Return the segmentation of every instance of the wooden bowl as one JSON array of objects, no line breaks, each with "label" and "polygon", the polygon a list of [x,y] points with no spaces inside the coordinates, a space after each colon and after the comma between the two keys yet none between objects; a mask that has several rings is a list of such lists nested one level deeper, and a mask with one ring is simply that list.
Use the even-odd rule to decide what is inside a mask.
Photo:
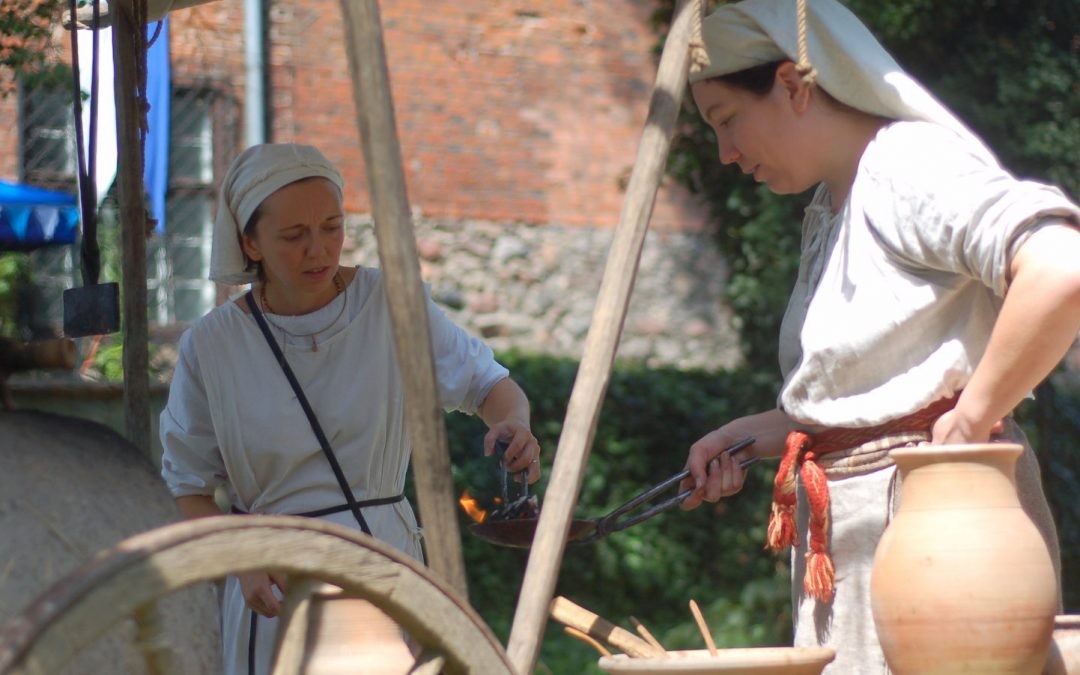
[{"label": "wooden bowl", "polygon": [[599,658],[599,667],[605,672],[614,675],[679,675],[692,672],[697,675],[730,675],[734,673],[760,675],[820,675],[825,666],[835,658],[834,650],[826,648],[762,647],[755,648],[720,649],[715,657],[706,650],[669,651],[667,657],[649,658],[633,658],[623,654]]}]

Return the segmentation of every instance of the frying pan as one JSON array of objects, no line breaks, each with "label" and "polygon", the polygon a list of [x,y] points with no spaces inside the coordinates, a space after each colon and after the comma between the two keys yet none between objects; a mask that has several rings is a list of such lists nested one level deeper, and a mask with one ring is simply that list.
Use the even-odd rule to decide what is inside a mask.
[{"label": "frying pan", "polygon": [[[571,520],[567,541],[575,543],[592,543],[614,532],[620,531],[670,509],[684,501],[694,490],[688,489],[637,514],[630,514],[633,510],[690,476],[691,472],[687,469],[646,490],[600,518]],[[472,524],[469,528],[475,535],[492,544],[517,548],[527,548],[531,546],[539,518],[534,517],[486,521]],[[752,444],[755,439],[749,436],[723,451],[731,454]],[[739,462],[744,469],[759,460],[755,457]]]}]

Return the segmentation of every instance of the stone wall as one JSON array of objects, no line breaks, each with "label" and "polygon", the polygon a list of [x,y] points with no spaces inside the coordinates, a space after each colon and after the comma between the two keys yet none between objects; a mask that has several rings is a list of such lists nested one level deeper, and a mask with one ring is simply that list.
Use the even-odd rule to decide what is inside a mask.
[{"label": "stone wall", "polygon": [[[430,284],[434,298],[460,326],[483,338],[496,350],[515,348],[530,352],[581,358],[614,231],[549,225],[538,227],[517,223],[429,218],[416,216],[414,225],[423,278]],[[719,369],[737,365],[740,357],[731,309],[724,304],[722,294],[727,275],[727,266],[706,233],[650,232],[647,236],[617,358],[685,368]],[[377,248],[371,218],[353,216],[349,222],[348,249],[343,258],[351,263],[378,266]]]}]

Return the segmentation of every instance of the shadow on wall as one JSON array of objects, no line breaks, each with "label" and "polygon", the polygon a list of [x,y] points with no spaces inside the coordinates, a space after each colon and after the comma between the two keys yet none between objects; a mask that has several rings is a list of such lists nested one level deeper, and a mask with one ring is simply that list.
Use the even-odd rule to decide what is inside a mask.
[{"label": "shadow on wall", "polygon": [[[0,540],[3,552],[0,558],[0,627],[58,581],[99,552],[128,537],[181,519],[174,503],[151,460],[113,430],[97,422],[64,415],[26,410],[0,413]],[[157,606],[160,611],[160,631],[150,637],[155,646],[162,644],[180,668],[176,672],[204,673],[216,671],[220,662],[220,644],[214,586],[203,583],[164,598]],[[134,620],[116,625],[78,656],[66,673],[144,672],[143,658],[136,646],[137,633]]]}]

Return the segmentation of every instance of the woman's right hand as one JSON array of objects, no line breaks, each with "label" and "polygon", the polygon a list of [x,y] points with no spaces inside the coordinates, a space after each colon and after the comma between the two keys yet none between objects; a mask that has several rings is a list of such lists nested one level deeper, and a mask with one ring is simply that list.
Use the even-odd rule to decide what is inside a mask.
[{"label": "woman's right hand", "polygon": [[754,444],[740,450],[733,454],[725,451],[744,437],[735,435],[732,431],[733,422],[707,434],[692,445],[689,452],[685,468],[690,470],[691,475],[680,483],[679,492],[693,488],[693,492],[680,504],[682,509],[688,510],[698,507],[703,501],[716,502],[722,498],[738,492],[742,489],[746,473],[740,462],[754,457],[753,450]]},{"label": "woman's right hand", "polygon": [[281,609],[281,602],[273,589],[275,585],[280,593],[284,593],[285,589],[284,576],[274,573],[252,572],[237,575],[246,605],[257,614],[269,618],[277,617]]},{"label": "woman's right hand", "polygon": [[[703,501],[714,502],[741,490],[747,473],[741,466],[741,462],[755,458],[779,457],[782,453],[786,436],[795,426],[789,417],[781,411],[774,410],[739,418],[705,435],[691,446],[685,467],[692,475],[680,482],[679,491],[694,490],[681,504],[681,509],[688,510],[698,507]],[[756,441],[732,454],[724,451],[747,437],[753,437]]]}]

